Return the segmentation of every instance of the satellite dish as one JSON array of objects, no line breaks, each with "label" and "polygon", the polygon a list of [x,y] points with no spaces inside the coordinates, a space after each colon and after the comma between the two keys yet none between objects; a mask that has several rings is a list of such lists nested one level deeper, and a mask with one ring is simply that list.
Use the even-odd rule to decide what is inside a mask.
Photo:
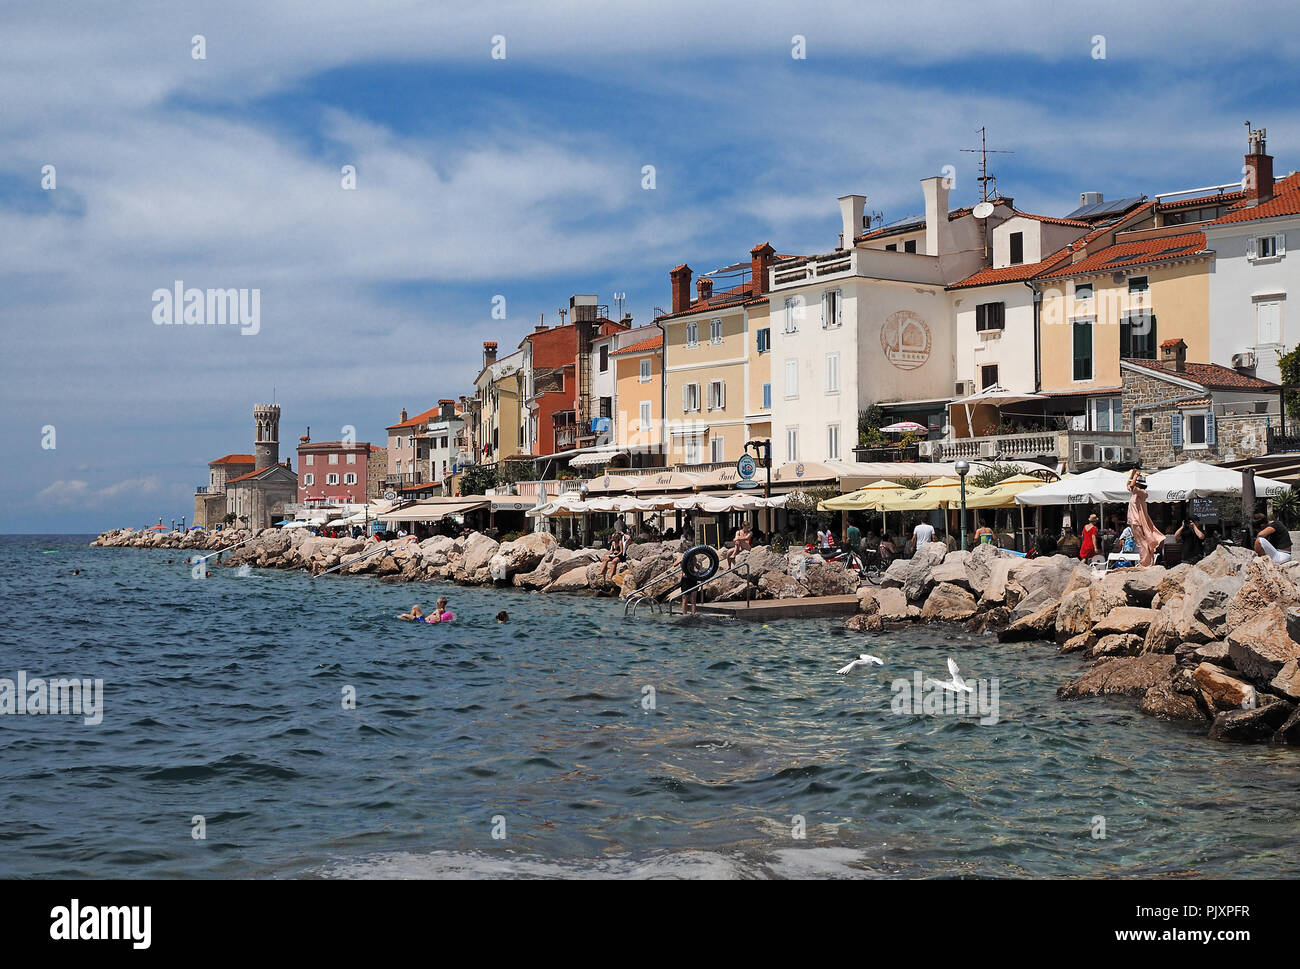
[{"label": "satellite dish", "polygon": [[994,213],[995,207],[992,202],[983,201],[975,206],[972,211],[972,215],[978,219],[985,219]]}]

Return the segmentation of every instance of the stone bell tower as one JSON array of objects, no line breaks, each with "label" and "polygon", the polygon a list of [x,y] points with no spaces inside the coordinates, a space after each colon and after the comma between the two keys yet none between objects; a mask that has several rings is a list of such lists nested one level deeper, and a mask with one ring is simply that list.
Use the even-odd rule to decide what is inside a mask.
[{"label": "stone bell tower", "polygon": [[254,404],[255,433],[255,470],[259,470],[279,463],[278,427],[280,416],[280,407],[275,404]]}]

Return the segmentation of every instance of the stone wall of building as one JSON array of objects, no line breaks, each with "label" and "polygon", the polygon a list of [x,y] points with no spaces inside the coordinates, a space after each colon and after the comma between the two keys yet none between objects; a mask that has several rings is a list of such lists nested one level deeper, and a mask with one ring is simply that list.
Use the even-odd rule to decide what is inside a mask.
[{"label": "stone wall of building", "polygon": [[388,466],[388,449],[381,447],[371,449],[369,457],[367,472],[365,496],[371,498],[382,495],[384,488],[384,481]]},{"label": "stone wall of building", "polygon": [[[1266,452],[1268,416],[1264,414],[1238,415],[1220,413],[1221,407],[1214,406],[1212,393],[1198,394],[1195,390],[1168,382],[1153,376],[1125,370],[1122,399],[1124,429],[1136,429],[1134,438],[1143,468],[1154,469],[1170,467],[1188,460],[1217,464],[1257,456]],[[1172,443],[1172,418],[1175,414],[1209,408],[1215,411],[1215,444],[1205,447],[1174,447]],[[1204,398],[1210,401],[1206,408],[1176,406],[1175,401],[1185,398]],[[1151,418],[1151,430],[1143,430],[1143,418]],[[1186,424],[1184,420],[1184,442],[1186,438]]]},{"label": "stone wall of building", "polygon": [[193,524],[205,528],[212,528],[221,523],[226,513],[227,501],[226,495],[221,492],[208,492],[195,494]]}]

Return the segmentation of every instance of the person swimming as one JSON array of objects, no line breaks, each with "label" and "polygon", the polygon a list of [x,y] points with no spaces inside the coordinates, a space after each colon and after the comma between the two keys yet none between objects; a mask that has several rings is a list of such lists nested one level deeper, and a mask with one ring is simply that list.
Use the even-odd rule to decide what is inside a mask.
[{"label": "person swimming", "polygon": [[504,609],[496,614],[496,621],[503,624],[509,621],[509,615]]},{"label": "person swimming", "polygon": [[398,618],[404,620],[418,622],[432,623],[449,622],[455,620],[455,614],[446,609],[448,601],[446,597],[438,597],[433,613],[426,615],[418,604],[414,604],[408,613],[401,614]]}]

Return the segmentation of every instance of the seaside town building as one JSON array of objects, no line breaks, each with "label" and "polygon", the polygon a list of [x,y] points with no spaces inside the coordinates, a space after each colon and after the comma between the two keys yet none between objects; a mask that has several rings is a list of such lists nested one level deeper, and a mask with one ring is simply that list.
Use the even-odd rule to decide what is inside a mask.
[{"label": "seaside town building", "polygon": [[[767,296],[769,272],[776,254],[769,243],[753,247],[750,260],[703,274],[696,282],[695,299],[691,298],[692,269],[685,263],[671,270],[671,310],[654,321],[663,333],[662,357],[666,463],[688,466],[717,465],[738,460],[747,441],[771,438],[770,385],[764,395],[763,384],[770,384],[771,331]],[[735,284],[715,293],[715,283],[721,281]]]},{"label": "seaside town building", "polygon": [[456,472],[458,450],[457,437],[464,423],[454,398],[439,399],[436,415],[429,420],[426,430],[429,442],[429,481],[437,487],[434,493],[446,493],[443,486],[448,476]]},{"label": "seaside town building", "polygon": [[277,404],[254,404],[255,437],[253,455],[230,454],[209,463],[209,483],[196,489],[194,508],[194,524],[209,528],[221,524],[228,514],[251,528],[267,528],[297,498],[298,482],[288,463],[280,464],[278,431],[281,412]]},{"label": "seaside town building", "polygon": [[[611,454],[593,456],[615,466],[637,468],[663,466],[663,333],[657,326],[649,325],[628,330],[607,338],[613,348],[609,353],[615,380],[614,408],[615,418],[615,449]],[[587,463],[575,458],[571,466],[582,467]]]},{"label": "seaside town building", "polygon": [[379,464],[378,450],[368,442],[311,441],[309,426],[306,434],[300,437],[297,449],[299,470],[297,503],[304,505],[332,505],[358,503],[373,495],[371,464],[374,463],[377,477]]},{"label": "seaside town building", "polygon": [[386,466],[385,485],[387,490],[403,493],[417,493],[431,489],[429,473],[430,447],[429,422],[435,419],[439,412],[439,407],[434,407],[412,416],[402,407],[399,416],[399,421],[387,427]]},{"label": "seaside town building", "polygon": [[481,465],[495,465],[519,454],[523,437],[523,350],[518,350],[498,360],[498,344],[494,341],[485,341],[483,345],[483,366],[475,382],[479,408],[476,444],[479,449],[477,463]]}]

